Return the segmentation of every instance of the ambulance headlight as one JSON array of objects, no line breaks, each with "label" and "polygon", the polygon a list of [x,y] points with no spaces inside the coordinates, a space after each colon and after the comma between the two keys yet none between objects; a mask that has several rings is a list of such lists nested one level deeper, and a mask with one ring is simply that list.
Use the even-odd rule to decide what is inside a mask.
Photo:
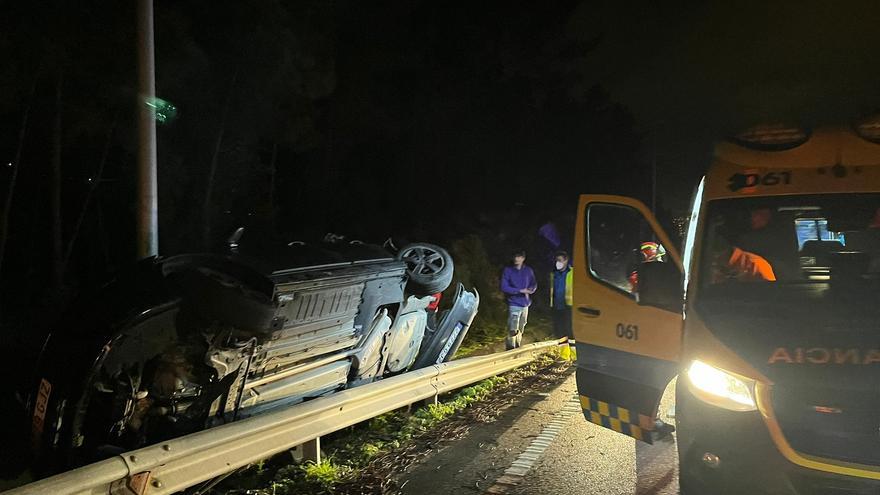
[{"label": "ambulance headlight", "polygon": [[754,395],[754,381],[719,369],[700,361],[693,361],[687,371],[688,380],[695,395],[705,402],[726,409],[736,411],[751,411],[756,410]]}]

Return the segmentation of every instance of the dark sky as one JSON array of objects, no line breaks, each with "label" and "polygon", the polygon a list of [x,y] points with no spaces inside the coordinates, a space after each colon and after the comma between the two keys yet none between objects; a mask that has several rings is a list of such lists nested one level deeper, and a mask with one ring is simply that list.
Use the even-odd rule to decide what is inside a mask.
[{"label": "dark sky", "polygon": [[582,2],[567,24],[568,33],[590,37],[601,32],[601,42],[593,54],[584,60],[583,72],[589,80],[598,82],[635,114],[639,126],[656,132],[658,160],[661,176],[673,174],[676,178],[663,182],[667,189],[677,181],[700,170],[711,141],[759,121],[784,121],[815,125],[819,123],[842,122],[880,108],[880,28],[880,3],[869,1],[732,1],[698,2]]},{"label": "dark sky", "polygon": [[716,2],[696,2],[698,7],[674,6],[615,4],[606,9],[598,8],[590,2],[583,2],[569,21],[570,33],[602,33],[602,42],[594,57],[587,60],[585,69],[643,118],[697,123],[731,121],[734,125],[753,118],[807,117],[833,117],[863,110],[865,105],[878,103],[877,83],[880,70],[877,63],[877,49],[880,44],[880,5],[869,1],[819,2]]}]

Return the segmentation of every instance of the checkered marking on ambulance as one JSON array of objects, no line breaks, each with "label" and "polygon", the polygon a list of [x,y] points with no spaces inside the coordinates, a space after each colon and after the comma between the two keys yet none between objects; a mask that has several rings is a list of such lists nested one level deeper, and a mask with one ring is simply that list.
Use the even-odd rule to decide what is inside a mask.
[{"label": "checkered marking on ambulance", "polygon": [[581,395],[579,399],[586,419],[593,423],[648,443],[653,443],[651,433],[654,428],[654,423],[653,419],[645,415],[632,412],[628,409]]}]

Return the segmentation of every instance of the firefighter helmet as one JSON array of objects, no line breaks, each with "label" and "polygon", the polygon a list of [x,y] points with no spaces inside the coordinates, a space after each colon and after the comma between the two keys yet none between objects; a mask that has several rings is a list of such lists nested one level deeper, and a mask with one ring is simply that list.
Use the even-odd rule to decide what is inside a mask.
[{"label": "firefighter helmet", "polygon": [[642,262],[649,262],[662,261],[665,254],[665,249],[659,243],[648,241],[650,242],[643,242],[640,246],[640,251],[642,255]]}]

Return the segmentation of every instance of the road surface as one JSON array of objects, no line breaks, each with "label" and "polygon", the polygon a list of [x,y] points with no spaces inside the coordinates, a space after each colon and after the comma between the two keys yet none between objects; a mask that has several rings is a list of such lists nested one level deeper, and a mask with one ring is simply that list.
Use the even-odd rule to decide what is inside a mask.
[{"label": "road surface", "polygon": [[[576,385],[573,371],[560,382],[526,395],[509,407],[493,422],[473,427],[465,438],[453,442],[398,476],[398,482],[403,485],[402,492],[408,495],[477,493],[548,494],[670,495],[678,493],[677,458],[674,440],[648,445],[589,423],[583,417],[576,399]],[[670,386],[661,407],[664,412],[670,409],[673,394]],[[518,476],[510,476],[512,465]]]}]

